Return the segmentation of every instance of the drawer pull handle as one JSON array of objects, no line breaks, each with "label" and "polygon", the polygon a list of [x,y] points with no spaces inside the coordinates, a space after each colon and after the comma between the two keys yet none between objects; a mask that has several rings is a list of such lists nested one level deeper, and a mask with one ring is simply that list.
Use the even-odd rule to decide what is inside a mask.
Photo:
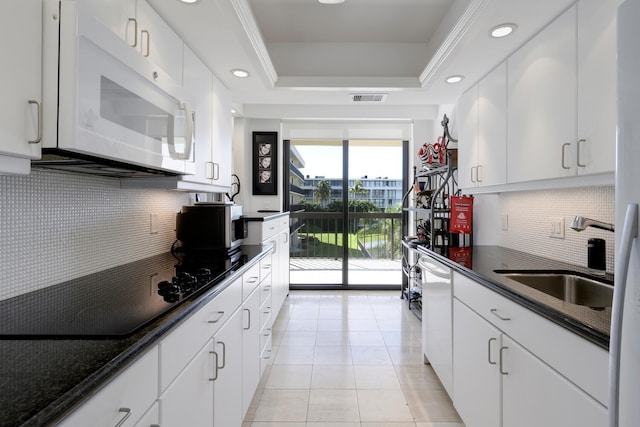
[{"label": "drawer pull handle", "polygon": [[218,322],[224,316],[225,312],[223,311],[218,311],[218,316],[217,318],[213,320],[210,320],[207,322],[213,324]]},{"label": "drawer pull handle", "polygon": [[248,283],[256,283],[258,281],[258,277],[251,277],[250,279],[249,277]]},{"label": "drawer pull handle", "polygon": [[132,410],[129,408],[119,408],[118,412],[121,413],[125,414],[123,418],[115,425],[115,427],[119,427],[123,425],[126,420],[132,415]]},{"label": "drawer pull handle", "polygon": [[264,288],[263,291],[268,292],[272,289],[270,288],[272,287],[268,286]]},{"label": "drawer pull handle", "polygon": [[509,348],[506,346],[504,346],[500,348],[500,367],[499,367],[501,375],[509,375],[509,373],[503,370],[503,361],[504,360],[503,353],[503,351]]},{"label": "drawer pull handle", "polygon": [[511,318],[510,317],[506,317],[502,316],[499,314],[497,309],[493,308],[494,309],[490,309],[491,313],[500,319],[500,320],[507,321],[511,320]]},{"label": "drawer pull handle", "polygon": [[495,338],[490,338],[488,341],[488,363],[493,365],[497,364],[497,363],[491,360],[491,344],[493,341],[497,341],[497,339]]}]

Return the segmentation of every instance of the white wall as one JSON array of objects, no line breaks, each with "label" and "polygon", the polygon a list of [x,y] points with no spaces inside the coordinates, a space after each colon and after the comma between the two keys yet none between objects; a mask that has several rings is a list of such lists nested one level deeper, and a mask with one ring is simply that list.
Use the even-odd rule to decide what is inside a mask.
[{"label": "white wall", "polygon": [[[175,237],[175,217],[181,206],[190,204],[189,193],[161,190],[121,189],[118,179],[45,171],[34,169],[30,175],[23,177],[0,176],[0,243],[0,300],[46,287],[95,272],[169,251]],[[150,234],[150,217],[152,213],[158,215],[158,233]]]},{"label": "white wall", "polygon": [[[495,216],[508,215],[508,231],[501,230],[499,224],[496,229],[499,236],[499,244],[506,247],[523,251],[585,267],[587,266],[587,242],[589,238],[596,237],[604,239],[606,244],[607,271],[613,272],[614,268],[615,237],[613,232],[591,228],[578,232],[571,229],[570,224],[574,216],[579,215],[614,224],[615,216],[615,190],[613,186],[515,192],[501,194]],[[549,238],[551,217],[560,217],[564,219],[565,239]]]},{"label": "white wall", "polygon": [[[233,172],[239,177],[241,184],[241,192],[234,200],[235,203],[243,205],[244,212],[250,212],[262,209],[278,210],[282,210],[283,166],[283,147],[281,135],[281,120],[235,118],[234,123],[233,146],[233,159],[234,163]],[[252,194],[252,133],[255,131],[278,132],[278,179],[277,188],[278,194],[275,196],[260,196]]]}]

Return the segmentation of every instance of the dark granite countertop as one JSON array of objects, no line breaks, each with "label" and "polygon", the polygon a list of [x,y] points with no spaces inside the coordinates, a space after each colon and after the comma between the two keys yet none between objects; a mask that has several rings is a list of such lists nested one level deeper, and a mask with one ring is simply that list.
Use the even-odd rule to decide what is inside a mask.
[{"label": "dark granite countertop", "polygon": [[254,212],[247,212],[243,214],[245,216],[247,221],[258,222],[268,221],[271,220],[288,215],[291,212],[286,211],[284,212],[276,210],[259,210]]},{"label": "dark granite countertop", "polygon": [[160,340],[163,336],[214,298],[252,265],[267,254],[271,248],[259,246],[242,246],[249,260],[228,277],[213,287],[184,301],[152,322],[124,338],[68,339],[45,338],[41,339],[0,339],[0,426],[39,426],[52,425],[96,392],[112,378]]},{"label": "dark granite countertop", "polygon": [[[546,270],[573,271],[586,275],[591,275],[587,268],[498,246],[476,246],[472,248],[455,248],[444,255],[432,251],[419,245],[416,250],[432,257],[451,267],[456,271],[508,298],[526,307],[561,326],[583,337],[605,349],[609,347],[611,308],[598,309],[572,304],[553,297],[495,272],[495,270]],[[613,275],[607,274],[604,279],[613,283]]]}]

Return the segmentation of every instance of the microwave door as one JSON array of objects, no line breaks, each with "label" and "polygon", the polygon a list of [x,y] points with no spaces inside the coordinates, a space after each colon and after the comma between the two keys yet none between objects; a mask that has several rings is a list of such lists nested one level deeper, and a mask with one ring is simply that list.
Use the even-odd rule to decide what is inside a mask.
[{"label": "microwave door", "polygon": [[59,131],[58,148],[118,161],[150,167],[181,174],[185,173],[185,158],[190,155],[193,131],[192,113],[183,100],[181,89],[161,70],[92,18],[78,11],[77,30],[70,48],[69,41],[63,43],[63,29],[68,30],[68,26],[61,22]]}]

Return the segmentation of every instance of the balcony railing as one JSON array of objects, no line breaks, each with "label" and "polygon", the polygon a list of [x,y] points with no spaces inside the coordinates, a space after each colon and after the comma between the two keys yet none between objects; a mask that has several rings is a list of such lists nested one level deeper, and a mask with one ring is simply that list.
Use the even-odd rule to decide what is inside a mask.
[{"label": "balcony railing", "polygon": [[354,259],[401,260],[401,213],[385,213],[381,212],[367,213],[350,212],[346,226],[346,235],[344,234],[343,213],[337,212],[291,212],[291,219],[294,226],[291,238],[291,258],[328,259],[334,260],[343,258],[346,245],[349,258]]}]

